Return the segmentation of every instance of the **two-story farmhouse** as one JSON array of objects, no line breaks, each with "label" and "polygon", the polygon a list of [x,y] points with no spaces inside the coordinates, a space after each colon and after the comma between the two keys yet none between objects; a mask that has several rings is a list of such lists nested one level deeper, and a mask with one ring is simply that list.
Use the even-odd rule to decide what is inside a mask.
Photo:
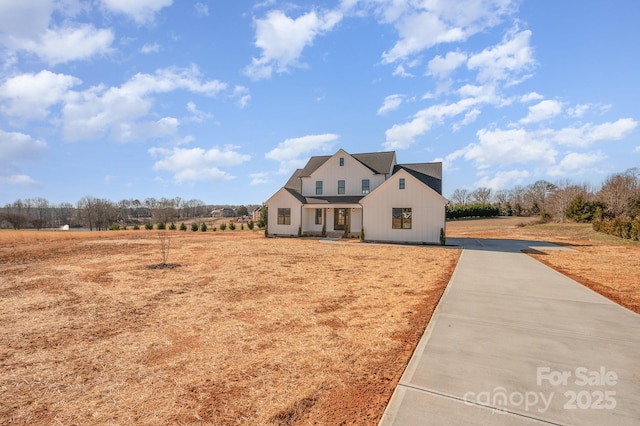
[{"label": "two-story farmhouse", "polygon": [[440,230],[445,228],[445,206],[447,202],[442,195],[442,163],[397,164],[395,152],[350,154],[341,149],[332,156],[312,156],[304,168],[296,170],[286,184],[267,201],[268,211],[268,231],[270,235],[295,236],[300,232],[305,235],[320,235],[324,232],[330,236],[342,235],[346,231],[355,237],[364,229],[365,240],[422,243],[440,243]]}]

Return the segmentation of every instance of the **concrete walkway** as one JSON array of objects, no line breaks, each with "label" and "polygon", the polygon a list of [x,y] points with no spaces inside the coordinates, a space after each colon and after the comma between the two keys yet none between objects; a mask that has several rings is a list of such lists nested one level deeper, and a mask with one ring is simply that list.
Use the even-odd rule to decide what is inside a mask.
[{"label": "concrete walkway", "polygon": [[380,425],[510,425],[551,424],[574,425],[640,425],[640,316],[616,304],[520,252],[524,248],[562,248],[539,242],[465,239],[448,239],[446,243],[459,245],[463,250],[458,265],[440,302],[388,405]]}]

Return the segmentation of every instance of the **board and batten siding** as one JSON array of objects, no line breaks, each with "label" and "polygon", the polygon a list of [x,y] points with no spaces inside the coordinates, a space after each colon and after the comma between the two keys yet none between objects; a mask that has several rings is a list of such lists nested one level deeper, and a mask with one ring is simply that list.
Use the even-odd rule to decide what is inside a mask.
[{"label": "board and batten siding", "polygon": [[[292,235],[296,236],[298,233],[298,229],[301,223],[301,211],[302,203],[289,193],[286,189],[282,188],[267,201],[268,209],[268,233],[274,235]],[[278,208],[290,208],[291,218],[289,225],[278,225]]]},{"label": "board and batten siding", "polygon": [[[363,207],[363,224],[366,240],[423,243],[440,243],[440,229],[445,227],[445,209],[446,201],[442,196],[414,177],[406,171],[399,171],[392,176],[381,186],[360,201]],[[392,229],[392,208],[412,208],[412,229]],[[405,189],[399,189],[399,178],[405,178]]]},{"label": "board and batten siding", "polygon": [[[370,193],[375,188],[384,182],[385,178],[384,174],[375,174],[367,167],[344,151],[337,153],[329,159],[321,166],[309,177],[302,177],[302,195],[312,197],[316,195],[316,181],[323,181],[323,191],[322,196],[353,195],[362,195],[362,179],[370,179]],[[345,194],[338,194],[338,180],[345,180]],[[344,158],[344,166],[339,165],[339,158]]]}]

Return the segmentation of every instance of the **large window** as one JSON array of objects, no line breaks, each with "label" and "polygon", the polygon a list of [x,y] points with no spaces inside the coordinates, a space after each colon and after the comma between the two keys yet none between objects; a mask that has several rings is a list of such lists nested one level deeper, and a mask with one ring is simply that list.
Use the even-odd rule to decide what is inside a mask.
[{"label": "large window", "polygon": [[323,213],[323,209],[321,208],[316,208],[315,211],[315,224],[317,225],[321,225],[322,223]]},{"label": "large window", "polygon": [[399,189],[404,190],[405,188],[405,180],[404,178],[400,178],[399,181]]},{"label": "large window", "polygon": [[370,183],[369,179],[363,179],[362,182],[362,194],[368,194],[370,191]]},{"label": "large window", "polygon": [[338,180],[338,194],[345,194],[345,181],[343,180]]},{"label": "large window", "polygon": [[392,229],[411,229],[412,225],[412,208],[392,208]]},{"label": "large window", "polygon": [[323,191],[323,181],[316,181],[316,195],[322,195]]},{"label": "large window", "polygon": [[290,225],[291,221],[291,209],[289,208],[278,208],[278,212],[277,223],[280,225]]}]

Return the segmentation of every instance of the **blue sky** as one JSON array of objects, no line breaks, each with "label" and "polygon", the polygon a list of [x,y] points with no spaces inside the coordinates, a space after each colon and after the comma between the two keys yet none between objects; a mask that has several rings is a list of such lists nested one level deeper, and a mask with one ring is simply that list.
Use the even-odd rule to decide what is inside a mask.
[{"label": "blue sky", "polygon": [[352,153],[395,150],[400,163],[444,161],[444,195],[458,188],[490,187],[498,191],[544,179],[552,182],[564,179],[598,185],[607,175],[640,165],[639,80],[640,1],[388,0],[282,1],[98,0],[8,0],[0,5],[0,206],[24,198],[43,197],[54,203],[75,202],[86,195],[113,200],[155,198],[199,199],[209,204],[260,204],[282,186],[296,167],[302,167],[310,156],[332,154],[340,148]]}]

